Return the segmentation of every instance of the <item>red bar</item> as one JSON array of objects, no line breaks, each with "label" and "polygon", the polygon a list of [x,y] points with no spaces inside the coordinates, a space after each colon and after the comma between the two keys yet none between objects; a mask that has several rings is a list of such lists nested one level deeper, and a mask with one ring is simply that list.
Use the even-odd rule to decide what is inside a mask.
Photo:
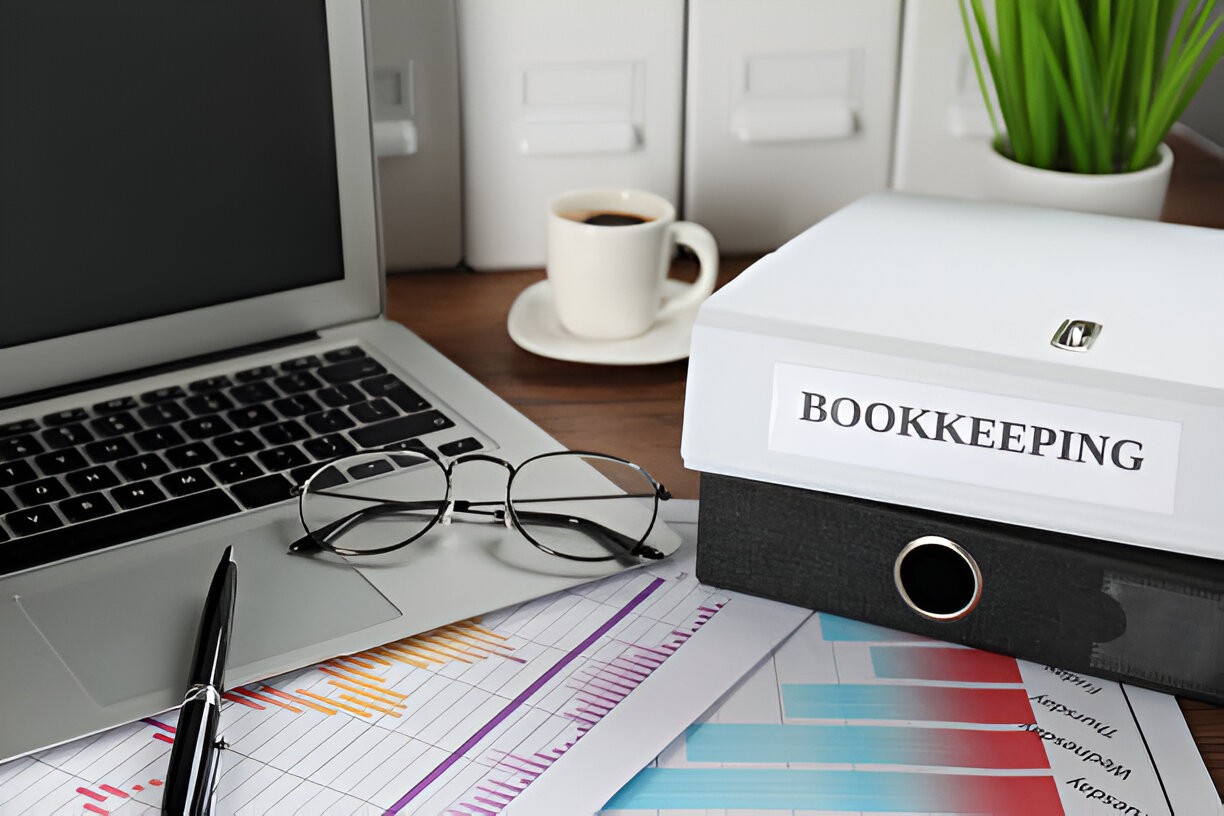
[{"label": "red bar", "polygon": [[972,649],[896,645],[898,646],[871,646],[872,663],[877,677],[893,679],[917,679],[953,682],[995,683],[1020,684],[1022,680],[1014,658]]},{"label": "red bar", "polygon": [[91,803],[87,803],[83,805],[84,809],[100,815],[101,816],[107,816],[110,812],[96,806]]},{"label": "red bar", "polygon": [[258,710],[266,710],[265,706],[259,704],[236,695],[227,691],[222,694],[222,697],[233,702],[239,703]]},{"label": "red bar", "polygon": [[99,786],[102,790],[122,798],[129,798],[128,794],[122,790],[106,784],[103,784]]},{"label": "red bar", "polygon": [[81,794],[88,796],[98,801],[105,801],[107,797],[84,787],[79,787],[75,790]]},{"label": "red bar", "polygon": [[154,739],[160,740],[169,744],[173,744],[173,738],[161,733],[157,733],[153,735]]}]

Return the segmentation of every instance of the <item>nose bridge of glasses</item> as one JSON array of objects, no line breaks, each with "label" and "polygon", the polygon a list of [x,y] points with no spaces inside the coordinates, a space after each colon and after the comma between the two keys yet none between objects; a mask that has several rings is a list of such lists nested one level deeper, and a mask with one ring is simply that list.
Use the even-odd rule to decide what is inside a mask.
[{"label": "nose bridge of glasses", "polygon": [[[450,524],[454,512],[464,513],[473,512],[484,515],[491,515],[487,509],[490,505],[500,505],[499,519],[508,527],[513,526],[508,506],[508,490],[509,480],[516,471],[515,467],[504,459],[484,453],[471,453],[454,458],[447,464],[446,469],[450,493],[447,505],[441,520],[443,524]],[[484,462],[500,466],[506,473],[506,480],[498,485],[501,496],[495,501],[469,498],[455,499],[455,494],[467,496],[471,493],[467,485],[462,485],[458,488],[453,487],[454,475],[458,466],[474,462]],[[490,486],[486,480],[480,478],[476,483],[487,490]]]}]

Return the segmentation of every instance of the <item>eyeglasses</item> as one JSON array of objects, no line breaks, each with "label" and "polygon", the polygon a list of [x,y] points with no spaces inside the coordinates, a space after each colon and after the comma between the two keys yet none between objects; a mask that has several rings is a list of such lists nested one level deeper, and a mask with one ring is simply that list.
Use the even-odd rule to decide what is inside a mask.
[{"label": "eyeglasses", "polygon": [[[290,544],[290,553],[308,554],[325,550],[344,556],[373,555],[393,551],[416,541],[440,521],[449,524],[453,514],[469,515],[517,529],[532,545],[551,555],[575,561],[661,559],[666,554],[645,543],[656,521],[659,501],[670,499],[668,491],[639,466],[617,457],[582,451],[557,451],[534,456],[516,467],[502,459],[479,452],[444,461],[432,451],[423,449],[364,451],[325,464],[297,489],[300,516],[306,535]],[[467,501],[451,499],[452,475],[458,465],[478,461],[494,463],[509,471],[504,500]]]}]

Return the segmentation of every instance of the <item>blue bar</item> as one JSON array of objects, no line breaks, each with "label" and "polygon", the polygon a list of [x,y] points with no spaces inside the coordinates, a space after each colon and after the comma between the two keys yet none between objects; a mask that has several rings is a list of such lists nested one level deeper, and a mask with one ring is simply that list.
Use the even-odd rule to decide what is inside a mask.
[{"label": "blue bar", "polygon": [[940,798],[924,775],[887,772],[872,772],[737,768],[691,769],[648,768],[643,770],[604,805],[604,810],[664,809],[787,809],[883,812],[908,812],[939,809],[934,806]]},{"label": "blue bar", "polygon": [[686,733],[686,760],[695,763],[783,764],[788,763],[835,764],[916,765],[956,767],[998,767],[999,756],[1020,757],[1033,752],[1024,750],[1036,742],[1028,732],[1010,731],[966,733],[949,729],[859,725],[713,724],[691,726]]},{"label": "blue bar", "polygon": [[913,718],[914,707],[906,694],[907,688],[885,685],[786,684],[782,684],[782,702],[786,717],[800,719],[874,719],[881,720]]},{"label": "blue bar", "polygon": [[929,639],[922,636],[901,632],[880,626],[824,613],[819,613],[822,636],[825,641],[886,643],[893,642],[907,642]]}]

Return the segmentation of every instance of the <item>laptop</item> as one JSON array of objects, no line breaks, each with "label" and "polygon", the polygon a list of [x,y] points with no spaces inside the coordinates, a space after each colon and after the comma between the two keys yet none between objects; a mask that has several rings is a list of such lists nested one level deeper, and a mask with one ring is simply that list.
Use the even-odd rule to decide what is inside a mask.
[{"label": "laptop", "polygon": [[[421,443],[445,457],[482,450],[514,463],[559,446],[555,441],[383,312],[376,160],[372,152],[365,11],[360,0],[183,0],[49,0],[0,3],[0,638],[0,760],[14,757],[174,707],[181,701],[207,581],[227,544],[235,544],[240,582],[226,684],[236,686],[547,594],[624,568],[615,562],[583,564],[548,557],[503,525],[441,525],[407,549],[363,559],[287,555],[287,544],[303,535],[291,489],[323,462],[354,449]],[[505,496],[506,471],[475,461],[456,470],[456,496]],[[652,545],[670,552],[679,540],[659,526]]]}]

